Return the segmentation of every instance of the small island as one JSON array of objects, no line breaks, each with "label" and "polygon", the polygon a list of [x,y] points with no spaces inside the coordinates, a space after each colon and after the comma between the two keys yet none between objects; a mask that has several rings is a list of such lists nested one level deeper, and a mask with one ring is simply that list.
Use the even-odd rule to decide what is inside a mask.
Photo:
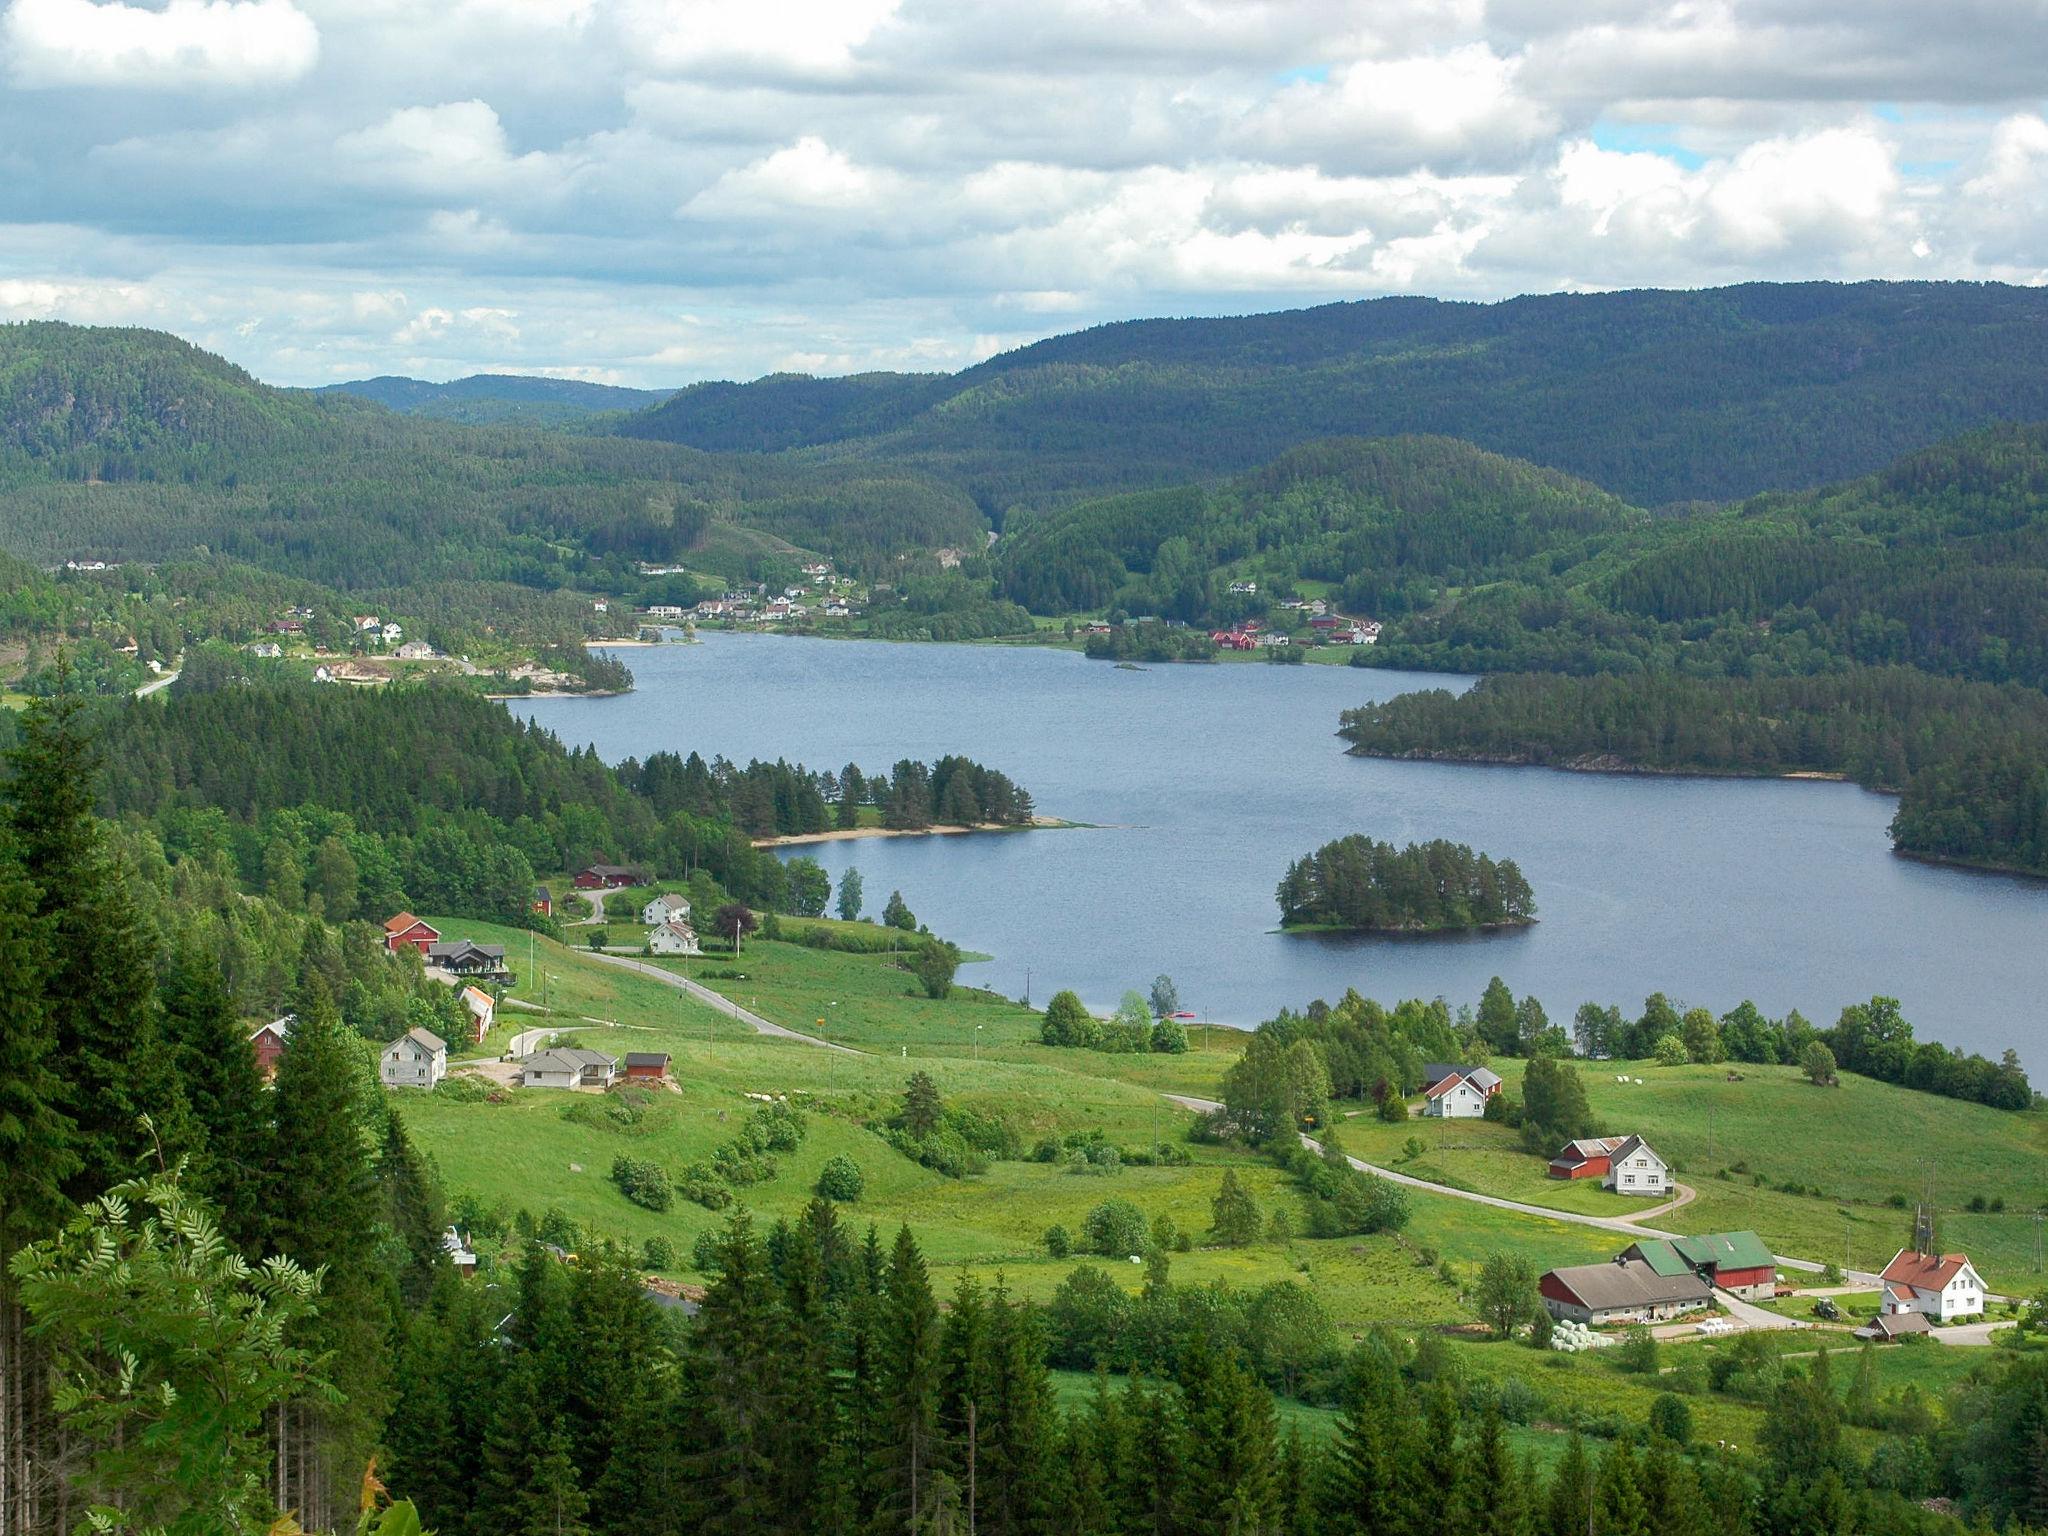
[{"label": "small island", "polygon": [[1333,841],[1291,864],[1276,891],[1284,929],[1424,934],[1489,930],[1527,926],[1534,922],[1537,908],[1530,886],[1513,860],[1496,860],[1465,845],[1439,839],[1400,848],[1355,833]]}]

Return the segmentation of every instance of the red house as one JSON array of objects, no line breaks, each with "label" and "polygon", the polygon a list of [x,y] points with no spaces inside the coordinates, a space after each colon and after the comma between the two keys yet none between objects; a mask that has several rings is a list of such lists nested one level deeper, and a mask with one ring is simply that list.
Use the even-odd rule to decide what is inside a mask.
[{"label": "red house", "polygon": [[545,886],[537,886],[534,891],[531,906],[534,913],[545,916],[552,916],[553,902],[550,890]]},{"label": "red house", "polygon": [[577,888],[586,890],[623,888],[640,883],[638,872],[626,867],[600,863],[594,864],[575,874],[573,883]]},{"label": "red house", "polygon": [[624,1059],[625,1075],[628,1081],[646,1081],[659,1082],[667,1079],[670,1063],[669,1053],[627,1053]]},{"label": "red house", "polygon": [[424,955],[428,948],[440,940],[440,932],[408,912],[401,912],[388,919],[384,925],[385,941],[389,952],[396,953],[409,948]]},{"label": "red house", "polygon": [[259,1074],[267,1082],[273,1078],[279,1061],[287,1048],[289,1032],[295,1016],[288,1014],[252,1030],[248,1038]]},{"label": "red house", "polygon": [[1569,1142],[1558,1155],[1549,1162],[1548,1173],[1550,1177],[1570,1180],[1584,1178],[1605,1178],[1610,1171],[1612,1155],[1627,1138],[1585,1138]]}]

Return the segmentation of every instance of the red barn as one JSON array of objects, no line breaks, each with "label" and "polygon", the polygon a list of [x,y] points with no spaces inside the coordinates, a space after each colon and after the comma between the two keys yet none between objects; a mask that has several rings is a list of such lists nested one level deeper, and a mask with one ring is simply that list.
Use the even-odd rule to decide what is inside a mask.
[{"label": "red barn", "polygon": [[552,894],[547,886],[537,886],[534,891],[531,906],[532,910],[539,915],[552,916],[553,908]]},{"label": "red barn", "polygon": [[670,1063],[669,1053],[627,1053],[624,1059],[625,1075],[628,1081],[646,1081],[659,1082],[667,1079]]},{"label": "red barn", "polygon": [[388,919],[384,925],[385,940],[388,950],[394,953],[410,948],[423,954],[440,939],[440,932],[408,912],[401,912]]},{"label": "red barn", "polygon": [[1612,1155],[1627,1138],[1583,1138],[1567,1143],[1561,1152],[1550,1161],[1548,1171],[1550,1177],[1570,1180],[1584,1178],[1605,1178],[1610,1171]]},{"label": "red barn", "polygon": [[600,863],[594,864],[575,874],[572,881],[578,889],[590,890],[623,888],[641,883],[637,872],[627,867]]}]

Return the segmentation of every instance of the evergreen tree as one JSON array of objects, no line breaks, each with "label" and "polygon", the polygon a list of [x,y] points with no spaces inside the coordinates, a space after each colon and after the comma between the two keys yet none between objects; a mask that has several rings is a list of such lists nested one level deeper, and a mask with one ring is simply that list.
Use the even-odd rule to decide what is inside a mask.
[{"label": "evergreen tree", "polygon": [[5,1260],[25,1239],[53,1230],[65,1216],[64,1182],[80,1163],[72,1145],[74,1126],[60,1105],[66,1088],[52,1067],[58,1045],[56,1031],[44,993],[44,977],[49,967],[44,928],[36,918],[36,898],[4,833],[0,831],[0,1293],[6,1289]]},{"label": "evergreen tree", "polygon": [[1256,1241],[1264,1227],[1257,1203],[1238,1179],[1234,1169],[1226,1168],[1217,1194],[1212,1204],[1212,1238],[1223,1246],[1240,1247]]},{"label": "evergreen tree", "polygon": [[252,1257],[260,1252],[267,1218],[263,1176],[271,1155],[270,1105],[241,1021],[236,1014],[218,963],[191,946],[172,954],[159,985],[165,1036],[202,1141],[191,1166],[194,1185],[221,1213],[221,1230],[240,1251]]},{"label": "evergreen tree", "polygon": [[1627,1441],[1617,1440],[1611,1443],[1600,1467],[1596,1492],[1600,1536],[1650,1536],[1648,1508],[1642,1492],[1636,1458]]},{"label": "evergreen tree", "polygon": [[[61,694],[33,702],[21,715],[18,745],[11,751],[8,820],[47,943],[46,995],[63,1003],[52,1011],[57,1046],[50,1063],[66,1089],[63,1105],[75,1125],[76,1166],[63,1183],[72,1200],[87,1200],[129,1177],[145,1155],[171,1158],[189,1147],[191,1133],[173,1062],[160,1036],[150,941],[135,919],[127,881],[117,867],[92,808],[100,764],[80,697]],[[154,1127],[154,1136],[140,1124],[146,1115]]]},{"label": "evergreen tree", "polygon": [[1245,1533],[1270,1530],[1279,1506],[1277,1432],[1271,1396],[1237,1361],[1214,1346],[1205,1331],[1198,1331],[1182,1350],[1176,1381],[1174,1420],[1181,1474],[1175,1506],[1176,1527],[1188,1533]]},{"label": "evergreen tree", "polygon": [[684,1387],[686,1417],[695,1424],[690,1497],[695,1530],[744,1533],[775,1528],[776,1500],[774,1439],[781,1432],[775,1416],[778,1312],[766,1255],[746,1210],[735,1214],[717,1241],[717,1278],[708,1291],[689,1344]]},{"label": "evergreen tree", "polygon": [[938,1461],[937,1433],[941,1373],[939,1316],[923,1258],[907,1226],[900,1228],[890,1260],[880,1332],[879,1384],[882,1397],[883,1430],[877,1503],[884,1531],[916,1533],[929,1514],[929,1483]]},{"label": "evergreen tree", "polygon": [[1565,1453],[1553,1473],[1548,1491],[1543,1529],[1546,1536],[1584,1536],[1593,1526],[1595,1492],[1594,1471],[1583,1440],[1575,1431],[1568,1441]]},{"label": "evergreen tree", "polygon": [[406,1308],[417,1308],[425,1301],[448,1262],[443,1244],[445,1213],[438,1182],[429,1163],[412,1144],[397,1111],[386,1108],[376,1174],[383,1197],[383,1221],[399,1251],[397,1267],[400,1297]]},{"label": "evergreen tree", "polygon": [[1341,1409],[1327,1475],[1326,1498],[1334,1526],[1361,1536],[1396,1536],[1405,1529],[1407,1513],[1402,1462],[1408,1453],[1409,1395],[1387,1342],[1376,1332],[1358,1345],[1348,1359],[1342,1386]]},{"label": "evergreen tree", "polygon": [[332,1354],[331,1376],[342,1397],[340,1403],[301,1403],[286,1421],[287,1506],[299,1508],[307,1525],[330,1522],[353,1496],[353,1483],[374,1447],[385,1407],[387,1340],[394,1298],[376,1259],[380,1210],[362,1112],[371,1070],[363,1043],[344,1029],[321,977],[310,977],[275,1082],[276,1131],[270,1182],[270,1247],[325,1273],[323,1308],[303,1329],[306,1347]]}]

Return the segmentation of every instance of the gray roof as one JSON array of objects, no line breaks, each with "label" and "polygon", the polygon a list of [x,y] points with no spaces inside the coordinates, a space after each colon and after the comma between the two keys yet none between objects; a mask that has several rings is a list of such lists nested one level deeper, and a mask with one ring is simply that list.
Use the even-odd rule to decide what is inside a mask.
[{"label": "gray roof", "polygon": [[1629,1259],[1555,1269],[1550,1275],[1565,1286],[1586,1308],[1595,1312],[1691,1301],[1705,1302],[1710,1299],[1710,1287],[1697,1275],[1661,1276],[1645,1261]]},{"label": "gray roof", "polygon": [[628,1052],[624,1059],[627,1066],[666,1066],[670,1060],[669,1053],[656,1053]]},{"label": "gray roof", "polygon": [[[446,1048],[446,1041],[423,1028],[413,1028],[401,1040],[410,1040],[431,1052],[443,1052]],[[391,1046],[396,1046],[401,1041],[393,1041]]]},{"label": "gray roof", "polygon": [[616,1060],[602,1053],[578,1047],[558,1047],[527,1057],[522,1064],[523,1070],[564,1071],[580,1073],[589,1067],[602,1067],[608,1070],[616,1069]]},{"label": "gray roof", "polygon": [[1482,1093],[1489,1093],[1502,1082],[1501,1077],[1489,1068],[1468,1066],[1457,1063],[1430,1063],[1424,1066],[1423,1087],[1432,1087],[1446,1077],[1456,1075],[1463,1077]]},{"label": "gray roof", "polygon": [[1870,1339],[1882,1338],[1889,1339],[1907,1334],[1932,1332],[1931,1324],[1923,1313],[1916,1311],[1893,1314],[1882,1314],[1863,1327],[1855,1330],[1855,1336]]}]

